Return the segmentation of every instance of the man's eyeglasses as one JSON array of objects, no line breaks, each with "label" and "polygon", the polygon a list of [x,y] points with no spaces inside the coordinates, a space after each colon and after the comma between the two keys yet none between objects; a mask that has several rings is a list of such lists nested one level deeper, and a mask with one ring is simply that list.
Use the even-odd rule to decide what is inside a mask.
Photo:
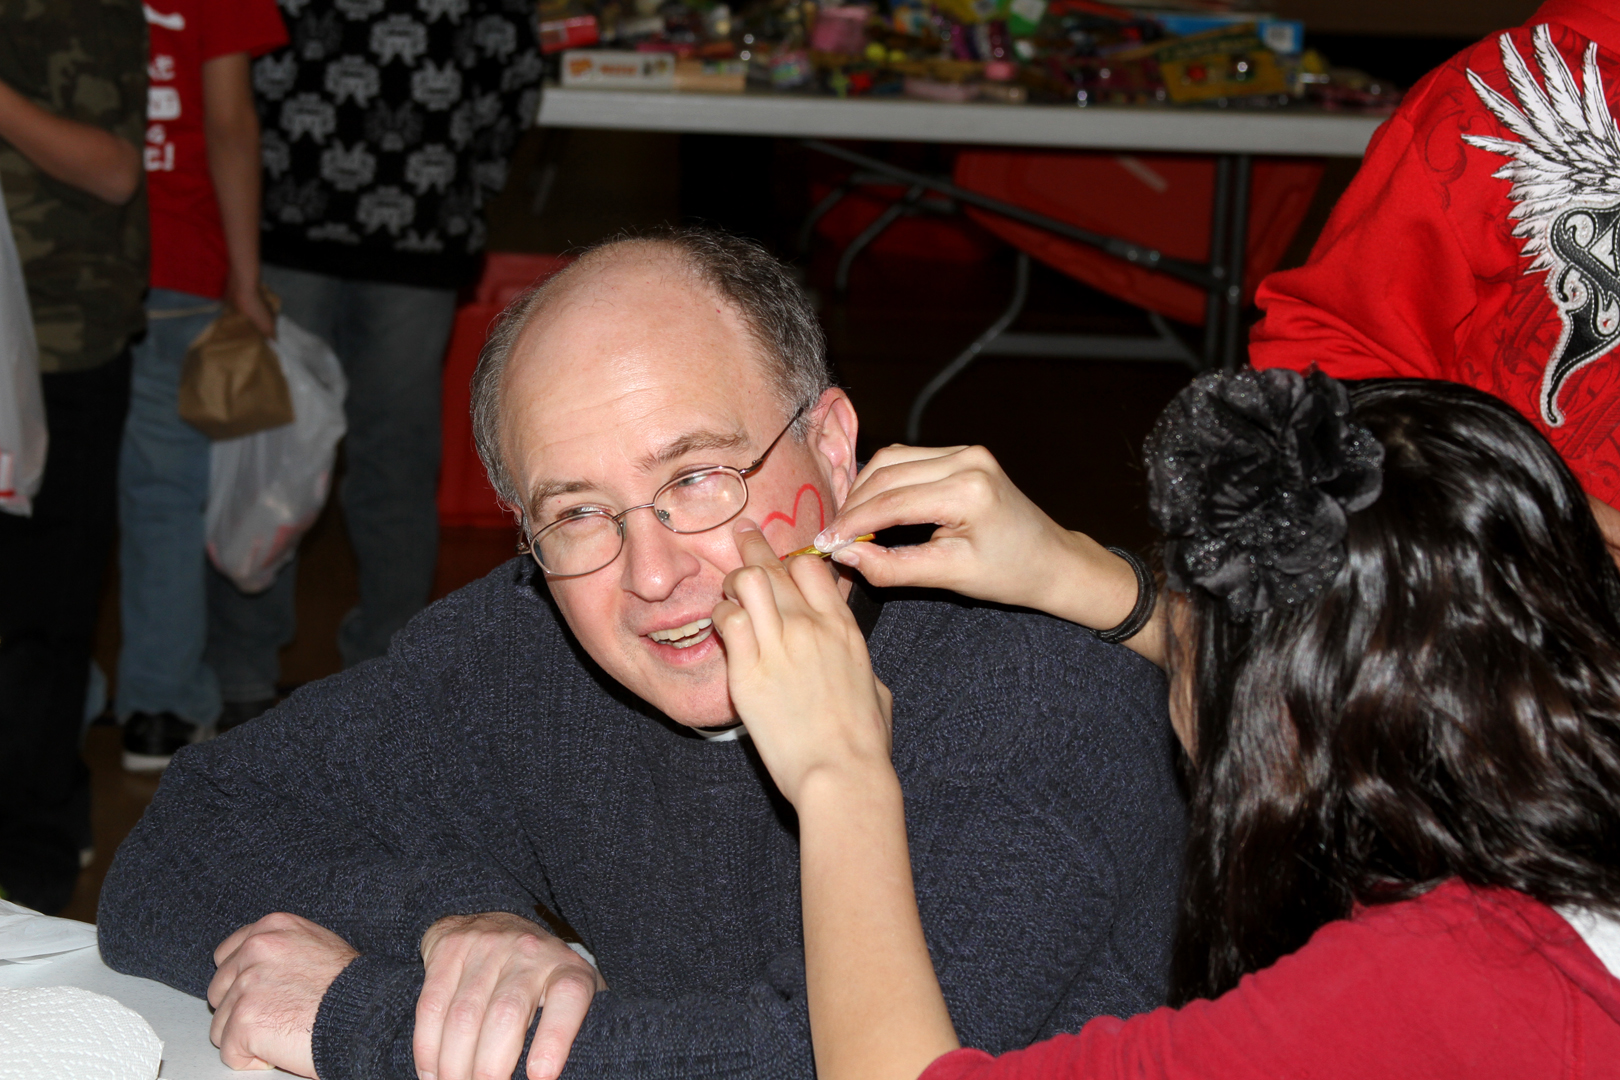
[{"label": "man's eyeglasses", "polygon": [[546,573],[558,577],[578,577],[601,569],[614,562],[623,549],[626,517],[636,510],[651,508],[658,523],[676,534],[704,533],[725,524],[740,515],[748,500],[747,477],[758,471],[779,442],[809,407],[802,405],[756,460],[742,469],[725,466],[708,466],[679,474],[657,490],[651,501],[614,514],[603,508],[587,507],[568,511],[530,536],[520,550],[527,550]]}]

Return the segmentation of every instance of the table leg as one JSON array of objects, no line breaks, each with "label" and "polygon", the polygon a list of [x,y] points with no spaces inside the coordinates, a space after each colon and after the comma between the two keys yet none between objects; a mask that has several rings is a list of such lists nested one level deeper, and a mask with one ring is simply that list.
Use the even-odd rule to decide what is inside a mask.
[{"label": "table leg", "polygon": [[814,238],[815,229],[820,220],[828,213],[848,194],[852,187],[852,181],[847,181],[834,187],[810,212],[801,228],[799,236],[799,254],[801,258],[809,259]]},{"label": "table leg", "polygon": [[1206,291],[1206,307],[1203,356],[1206,368],[1213,369],[1219,365],[1221,359],[1217,351],[1222,341],[1221,329],[1225,308],[1225,288],[1228,276],[1228,221],[1231,207],[1232,159],[1227,155],[1219,155],[1216,160],[1208,267],[1211,279]]},{"label": "table leg", "polygon": [[865,229],[854,238],[842,254],[838,263],[835,276],[835,292],[841,296],[847,292],[849,275],[855,258],[885,230],[903,214],[908,213],[926,191],[921,185],[912,185],[902,199],[891,204]]},{"label": "table leg", "polygon": [[1030,273],[1029,254],[1019,250],[1016,258],[1015,287],[1012,301],[1001,316],[956,358],[937,373],[924,387],[913,401],[907,420],[906,437],[908,444],[919,445],[921,440],[920,426],[923,413],[934,396],[973,362],[984,349],[1010,326],[1021,312],[1027,299]]},{"label": "table leg", "polygon": [[1236,371],[1245,352],[1243,339],[1243,299],[1246,274],[1246,253],[1252,170],[1252,156],[1245,154],[1232,155],[1233,172],[1228,265],[1229,273],[1225,297],[1224,332],[1225,338],[1222,354],[1222,371]]}]

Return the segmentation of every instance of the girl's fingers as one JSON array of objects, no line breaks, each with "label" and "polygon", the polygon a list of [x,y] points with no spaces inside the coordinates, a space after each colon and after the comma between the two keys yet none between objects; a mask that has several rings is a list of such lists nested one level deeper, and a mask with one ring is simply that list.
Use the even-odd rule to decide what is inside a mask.
[{"label": "girl's fingers", "polygon": [[744,671],[751,670],[759,659],[759,645],[749,613],[733,600],[727,599],[716,606],[711,615],[713,623],[725,646],[730,670]]},{"label": "girl's fingers", "polygon": [[756,566],[768,568],[780,566],[780,560],[757,524],[744,516],[738,519],[733,528],[734,539],[744,566]]},{"label": "girl's fingers", "polygon": [[878,450],[860,471],[852,488],[851,496],[885,469],[911,462],[949,457],[963,450],[965,446],[943,447],[917,447],[895,444]]},{"label": "girl's fingers", "polygon": [[734,571],[726,578],[724,589],[726,598],[744,609],[750,620],[755,637],[764,647],[780,638],[782,618],[771,573],[759,566],[744,566]]},{"label": "girl's fingers", "polygon": [[876,587],[909,586],[914,585],[935,588],[950,588],[957,578],[958,558],[953,546],[964,542],[949,538],[932,540],[925,544],[889,548],[871,543],[855,544],[830,557],[839,564],[858,570],[868,583]]},{"label": "girl's fingers", "polygon": [[892,527],[908,525],[957,525],[961,508],[952,496],[949,478],[920,485],[909,485],[879,493],[859,505],[845,507],[827,530],[818,537],[816,543],[821,550],[836,550],[847,539],[879,533]]},{"label": "girl's fingers", "polygon": [[798,593],[767,540],[752,521],[742,518],[734,528],[734,538],[744,565],[728,574],[721,586],[724,596],[744,609],[750,618],[753,633],[762,647],[780,639],[782,631],[782,606],[790,608],[799,599]]},{"label": "girl's fingers", "polygon": [[824,551],[846,538],[878,532],[898,525],[957,524],[971,508],[962,501],[965,492],[981,496],[1000,479],[999,467],[988,453],[977,446],[954,450],[950,456],[918,460],[892,466],[875,475],[864,488],[857,487],[841,507],[833,523],[817,536],[817,545]]},{"label": "girl's fingers", "polygon": [[905,485],[924,483],[943,478],[959,468],[961,456],[971,447],[957,447],[944,450],[929,450],[927,456],[884,462],[876,457],[862,470],[845,501],[845,506],[856,505],[886,490]]},{"label": "girl's fingers", "polygon": [[837,575],[821,559],[807,556],[789,560],[786,569],[803,600],[811,609],[823,615],[849,612],[849,605],[839,588]]},{"label": "girl's fingers", "polygon": [[858,505],[872,496],[895,487],[948,473],[952,462],[963,448],[950,448],[946,450],[927,450],[926,456],[885,459],[880,456],[874,457],[860,473],[850,491],[843,501],[844,507]]}]

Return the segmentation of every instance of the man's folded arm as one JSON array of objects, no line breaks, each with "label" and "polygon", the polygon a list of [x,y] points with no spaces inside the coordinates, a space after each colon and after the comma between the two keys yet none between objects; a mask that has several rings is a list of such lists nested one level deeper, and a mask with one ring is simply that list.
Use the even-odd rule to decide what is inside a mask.
[{"label": "man's folded arm", "polygon": [[[289,911],[336,933],[363,955],[410,960],[420,969],[420,938],[443,915],[501,911],[532,918],[537,898],[522,883],[542,880],[529,848],[513,836],[492,836],[461,816],[455,795],[476,763],[445,759],[431,725],[405,722],[408,716],[455,715],[459,710],[431,699],[444,691],[421,683],[379,693],[391,672],[387,665],[356,670],[308,689],[225,740],[189,748],[177,756],[149,810],[119,850],[102,891],[98,920],[103,957],[118,971],[150,977],[201,997],[214,973],[213,951],[229,934],[272,912]],[[352,703],[363,700],[367,718]]]},{"label": "man's folded arm", "polygon": [[[761,1080],[813,1080],[814,1069],[804,991],[803,955],[786,953],[771,963],[756,982],[734,993],[690,993],[663,997],[641,996],[609,990],[597,994],[569,1055],[565,1075],[571,1079],[612,1077],[616,1080],[696,1080],[703,1077],[733,1076]],[[417,1080],[412,1043],[413,1016],[422,981],[422,965],[389,958],[362,956],[338,977],[321,1006],[314,1034],[315,1065],[322,1080]],[[514,1080],[524,1080],[528,1040],[513,1070]],[[531,1021],[527,1039],[532,1040],[538,1016]]]}]

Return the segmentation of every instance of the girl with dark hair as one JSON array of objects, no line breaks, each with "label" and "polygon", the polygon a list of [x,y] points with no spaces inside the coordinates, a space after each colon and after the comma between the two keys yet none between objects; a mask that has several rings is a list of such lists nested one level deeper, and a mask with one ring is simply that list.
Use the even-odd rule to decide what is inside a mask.
[{"label": "girl with dark hair", "polygon": [[888,760],[888,695],[871,673],[860,634],[819,560],[777,561],[758,531],[738,529],[744,560],[714,617],[727,646],[732,698],[780,788],[799,812],[809,1004],[820,1078],[1114,1077],[1620,1076],[1620,581],[1579,485],[1536,429],[1495,398],[1459,385],[1415,380],[1343,385],[1323,375],[1278,370],[1201,376],[1166,408],[1146,446],[1152,512],[1164,535],[1165,598],[1139,564],[1058,527],[1016,491],[984,450],[890,448],[870,463],[822,544],[902,523],[941,522],[930,542],[911,549],[855,544],[834,555],[876,584],[944,585],[983,599],[1033,606],[1093,627],[1167,667],[1173,723],[1185,749],[1192,813],[1170,1007],[1128,1020],[1109,1018],[999,1059],[958,1047],[912,896],[901,791]]}]

